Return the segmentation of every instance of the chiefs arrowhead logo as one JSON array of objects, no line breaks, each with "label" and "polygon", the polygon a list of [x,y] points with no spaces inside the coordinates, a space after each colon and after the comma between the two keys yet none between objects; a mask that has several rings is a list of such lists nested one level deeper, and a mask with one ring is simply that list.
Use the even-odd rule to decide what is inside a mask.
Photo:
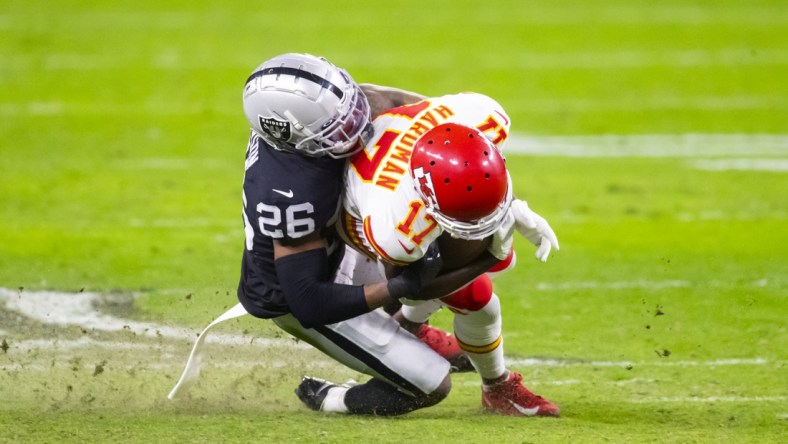
[{"label": "chiefs arrowhead logo", "polygon": [[413,176],[416,181],[416,186],[425,202],[426,206],[439,210],[439,206],[435,194],[433,183],[431,179],[431,173],[425,173],[423,167],[418,167],[413,170]]}]

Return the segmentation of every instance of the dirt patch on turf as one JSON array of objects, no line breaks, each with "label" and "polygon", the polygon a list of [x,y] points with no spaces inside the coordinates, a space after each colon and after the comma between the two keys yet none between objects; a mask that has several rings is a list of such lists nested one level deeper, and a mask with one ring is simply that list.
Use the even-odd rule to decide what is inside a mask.
[{"label": "dirt patch on turf", "polygon": [[301,408],[292,391],[304,373],[343,380],[360,376],[340,366],[313,349],[286,337],[280,339],[243,334],[232,325],[220,326],[209,334],[204,347],[202,373],[197,384],[178,402],[165,399],[179,377],[199,330],[134,321],[133,296],[128,294],[108,294],[33,292],[0,289],[0,397],[3,401],[2,409],[69,410],[182,410],[194,412],[263,411]]}]

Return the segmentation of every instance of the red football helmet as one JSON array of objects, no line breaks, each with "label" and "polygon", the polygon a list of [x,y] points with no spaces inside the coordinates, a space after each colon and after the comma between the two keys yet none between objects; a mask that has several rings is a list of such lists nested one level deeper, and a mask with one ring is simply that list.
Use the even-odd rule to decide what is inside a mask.
[{"label": "red football helmet", "polygon": [[465,239],[482,239],[493,233],[503,222],[512,201],[511,179],[506,168],[504,159],[497,147],[475,128],[453,123],[445,123],[425,132],[415,143],[410,160],[410,173],[414,180],[417,192],[425,203],[426,211],[447,231],[454,237]]}]

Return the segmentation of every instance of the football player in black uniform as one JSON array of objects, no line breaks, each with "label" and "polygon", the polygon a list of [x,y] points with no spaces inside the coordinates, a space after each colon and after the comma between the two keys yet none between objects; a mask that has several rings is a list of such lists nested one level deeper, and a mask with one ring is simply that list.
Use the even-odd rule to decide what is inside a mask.
[{"label": "football player in black uniform", "polygon": [[[441,269],[441,259],[437,247],[389,281],[362,286],[333,284],[333,276],[345,247],[334,239],[333,226],[339,211],[346,157],[357,152],[371,129],[369,100],[348,73],[323,59],[305,54],[284,54],[264,62],[248,77],[243,94],[244,110],[252,128],[246,155],[243,191],[245,241],[238,297],[246,311],[259,318],[271,319],[281,328],[350,367],[373,377],[369,382],[351,388],[304,380],[296,394],[313,409],[361,414],[397,415],[440,402],[450,391],[449,363],[412,335],[405,332],[391,317],[375,309],[404,297],[424,299],[441,297],[471,279],[461,272],[443,278],[444,286],[422,291]],[[378,88],[373,102],[378,111],[407,103],[415,97],[396,89]],[[486,268],[482,265],[466,272],[474,276]]]}]

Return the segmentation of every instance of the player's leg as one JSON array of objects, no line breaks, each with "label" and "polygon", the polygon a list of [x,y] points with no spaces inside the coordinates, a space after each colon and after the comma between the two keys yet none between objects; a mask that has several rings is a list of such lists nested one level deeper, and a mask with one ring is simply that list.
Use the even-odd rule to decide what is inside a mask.
[{"label": "player's leg", "polygon": [[379,311],[374,311],[347,321],[306,330],[291,314],[274,319],[277,325],[294,336],[309,343],[346,366],[374,377],[369,382],[351,387],[342,386],[313,378],[304,378],[296,391],[300,399],[312,409],[357,414],[398,415],[439,403],[450,391],[449,364],[415,337],[399,328],[398,324],[389,316]]},{"label": "player's leg", "polygon": [[[460,346],[455,336],[444,331],[427,324],[429,317],[436,312],[444,305],[434,300],[412,305],[403,305],[399,311],[393,314],[394,318],[406,329],[415,335],[451,363],[453,372],[467,372],[474,371],[474,367],[466,354]],[[508,257],[494,265],[488,270],[487,275],[493,278],[514,268],[516,261],[516,256],[513,249]],[[452,248],[462,248],[462,244],[454,243]],[[458,292],[467,292],[471,289],[462,289]]]},{"label": "player's leg", "polygon": [[429,317],[442,308],[442,304],[436,300],[429,301],[417,301],[422,303],[411,305],[402,305],[399,311],[392,315],[400,324],[403,328],[415,335],[437,353],[450,362],[452,372],[470,372],[475,370],[459,345],[454,335],[428,324]]},{"label": "player's leg", "polygon": [[489,410],[497,413],[522,416],[558,416],[560,409],[549,401],[529,391],[522,383],[522,376],[505,368],[500,300],[494,292],[490,277],[484,274],[465,287],[441,300],[455,312],[454,325],[454,332],[460,346],[464,350],[483,381],[482,394],[483,405]]},{"label": "player's leg", "polygon": [[[439,310],[443,306],[437,301],[414,301],[419,303],[411,305],[403,305],[398,312],[389,311],[398,322],[406,329],[418,337],[451,363],[453,372],[467,372],[474,371],[474,367],[459,345],[456,336],[429,325],[428,320],[430,316]],[[486,249],[486,241],[469,241],[454,239],[444,233],[439,240],[442,253],[446,257],[451,257],[449,268],[457,268],[468,262],[473,260]],[[508,257],[491,267],[487,274],[493,277],[512,269],[517,261],[513,249]]]}]

